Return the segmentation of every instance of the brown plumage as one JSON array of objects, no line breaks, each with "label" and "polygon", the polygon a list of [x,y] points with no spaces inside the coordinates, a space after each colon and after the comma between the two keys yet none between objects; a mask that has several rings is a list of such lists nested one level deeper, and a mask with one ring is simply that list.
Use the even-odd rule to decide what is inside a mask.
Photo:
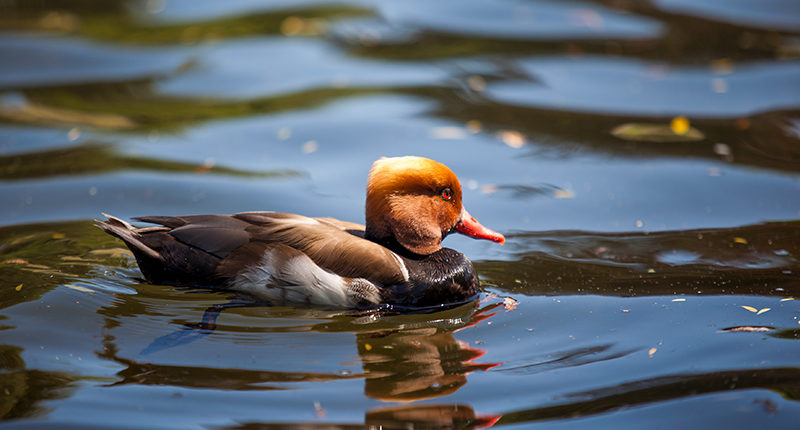
[{"label": "brown plumage", "polygon": [[146,279],[150,282],[216,288],[227,288],[248,293],[271,303],[291,303],[353,308],[384,305],[417,307],[459,303],[472,298],[477,292],[477,277],[471,264],[461,253],[441,247],[441,241],[449,233],[455,231],[474,237],[503,242],[503,236],[482,226],[463,209],[461,187],[454,173],[443,164],[420,157],[382,158],[375,162],[369,174],[366,207],[366,226],[328,218],[311,218],[299,215],[271,212],[249,212],[230,215],[151,216],[133,219],[161,226],[138,228],[112,216],[97,225],[105,231],[123,240],[132,251]]}]

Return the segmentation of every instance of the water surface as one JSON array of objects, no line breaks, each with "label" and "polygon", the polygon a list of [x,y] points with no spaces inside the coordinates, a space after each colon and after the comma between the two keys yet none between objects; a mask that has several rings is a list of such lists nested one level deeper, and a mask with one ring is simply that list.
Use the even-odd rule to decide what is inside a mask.
[{"label": "water surface", "polygon": [[[1,427],[106,428],[524,428],[795,428],[800,403],[800,175],[800,9],[794,1],[502,1],[195,2],[85,1],[12,2],[0,6],[0,422]],[[467,208],[484,224],[507,235],[506,246],[451,236],[444,243],[469,255],[481,276],[484,292],[476,303],[435,313],[406,315],[269,307],[233,294],[145,283],[123,244],[91,225],[104,211],[120,217],[272,210],[362,222],[366,174],[375,158],[411,154],[430,157],[448,164],[461,178]]]}]

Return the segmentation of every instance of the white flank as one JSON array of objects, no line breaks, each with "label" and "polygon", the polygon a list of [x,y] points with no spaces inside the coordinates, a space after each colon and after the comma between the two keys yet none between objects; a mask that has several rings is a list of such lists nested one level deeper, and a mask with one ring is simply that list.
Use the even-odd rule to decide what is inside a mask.
[{"label": "white flank", "polygon": [[273,256],[274,250],[267,250],[258,265],[252,266],[237,275],[230,285],[231,290],[243,292],[277,305],[286,304],[305,304],[341,307],[351,307],[355,304],[347,294],[347,284],[342,277],[324,270],[318,266],[306,255],[300,254],[286,261],[280,267],[276,267]]}]

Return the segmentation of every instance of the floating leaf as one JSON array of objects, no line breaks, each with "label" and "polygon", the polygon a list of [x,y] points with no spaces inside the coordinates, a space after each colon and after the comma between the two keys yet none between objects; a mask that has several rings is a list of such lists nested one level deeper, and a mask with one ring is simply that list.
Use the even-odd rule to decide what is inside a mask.
[{"label": "floating leaf", "polygon": [[766,312],[771,310],[771,308],[763,308],[759,310],[756,314],[759,315]]},{"label": "floating leaf", "polygon": [[734,243],[743,244],[748,244],[748,242],[745,238],[739,237],[734,237],[733,240]]},{"label": "floating leaf", "polygon": [[771,331],[775,329],[774,327],[766,326],[736,326],[734,327],[725,328],[720,330],[722,332],[767,332]]},{"label": "floating leaf", "polygon": [[691,128],[689,120],[684,116],[679,116],[672,119],[670,123],[670,128],[672,132],[678,135],[683,135],[687,133]]},{"label": "floating leaf", "polygon": [[656,352],[657,350],[657,348],[653,347],[649,349],[648,353],[650,358],[652,358]]},{"label": "floating leaf", "polygon": [[684,298],[677,298],[672,300],[674,302],[684,302],[687,300]]},{"label": "floating leaf", "polygon": [[652,123],[628,123],[615,127],[611,132],[611,134],[623,140],[661,143],[668,142],[686,142],[699,141],[705,138],[704,134],[694,127],[688,126],[688,129],[682,133],[676,133],[672,127],[666,124]]},{"label": "floating leaf", "polygon": [[15,288],[16,291],[21,291],[22,288],[24,284],[20,283],[22,284],[17,285]]},{"label": "floating leaf", "polygon": [[796,299],[793,297],[786,297],[788,298],[784,298],[780,300],[782,302],[787,301],[791,301]]},{"label": "floating leaf", "polygon": [[754,313],[758,312],[758,310],[756,308],[749,306],[742,305],[744,306],[740,306],[744,309]]},{"label": "floating leaf", "polygon": [[60,233],[55,233],[50,237],[53,239],[62,239],[66,236],[64,234]]}]

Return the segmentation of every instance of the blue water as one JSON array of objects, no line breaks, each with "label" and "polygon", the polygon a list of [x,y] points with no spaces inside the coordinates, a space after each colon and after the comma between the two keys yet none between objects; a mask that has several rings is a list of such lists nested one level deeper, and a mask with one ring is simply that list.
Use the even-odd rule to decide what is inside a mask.
[{"label": "blue water", "polygon": [[[800,8],[795,1],[505,1],[189,2],[88,0],[20,2],[0,6],[0,428],[487,428],[794,428],[800,412],[800,280]],[[508,236],[506,246],[451,236],[444,243],[473,259],[485,290],[478,302],[440,313],[401,315],[271,307],[228,293],[147,284],[123,244],[91,225],[104,212],[120,217],[271,210],[362,222],[367,171],[377,157],[414,154],[433,158],[450,166],[462,181],[465,206],[481,223]]]}]

